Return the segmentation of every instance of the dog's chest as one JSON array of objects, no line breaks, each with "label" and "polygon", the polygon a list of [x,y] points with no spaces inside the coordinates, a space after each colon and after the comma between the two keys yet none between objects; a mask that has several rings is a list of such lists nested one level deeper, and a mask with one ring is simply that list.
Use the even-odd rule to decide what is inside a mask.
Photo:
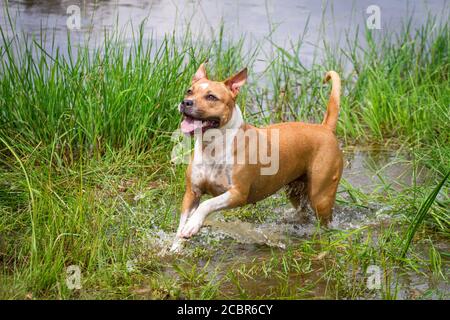
[{"label": "dog's chest", "polygon": [[193,164],[191,171],[191,182],[194,187],[202,191],[210,194],[214,196],[221,194],[225,192],[231,187],[232,183],[232,165],[228,164]]}]

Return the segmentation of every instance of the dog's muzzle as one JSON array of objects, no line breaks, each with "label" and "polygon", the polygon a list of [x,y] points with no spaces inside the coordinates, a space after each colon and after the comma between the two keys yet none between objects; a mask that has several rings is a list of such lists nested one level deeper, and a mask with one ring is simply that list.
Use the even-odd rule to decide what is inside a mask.
[{"label": "dog's muzzle", "polygon": [[186,99],[182,101],[178,108],[183,115],[183,120],[181,123],[181,129],[183,133],[192,135],[197,132],[202,133],[209,129],[214,128],[218,128],[220,125],[220,118],[214,117],[205,118],[198,116],[194,109],[194,104],[193,100]]}]

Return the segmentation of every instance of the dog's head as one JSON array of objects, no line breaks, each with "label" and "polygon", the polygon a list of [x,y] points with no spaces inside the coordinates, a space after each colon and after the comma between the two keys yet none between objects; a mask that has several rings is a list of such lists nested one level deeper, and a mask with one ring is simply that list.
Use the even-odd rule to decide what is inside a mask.
[{"label": "dog's head", "polygon": [[181,130],[186,134],[194,134],[194,132],[204,132],[209,129],[214,128],[219,128],[225,126],[230,120],[234,111],[236,98],[239,91],[246,81],[247,77],[247,70],[246,68],[235,75],[223,81],[213,81],[208,79],[206,72],[205,65],[201,64],[199,68],[193,77],[191,85],[186,92],[184,99],[180,104],[179,109],[183,116],[183,120],[181,124]]}]

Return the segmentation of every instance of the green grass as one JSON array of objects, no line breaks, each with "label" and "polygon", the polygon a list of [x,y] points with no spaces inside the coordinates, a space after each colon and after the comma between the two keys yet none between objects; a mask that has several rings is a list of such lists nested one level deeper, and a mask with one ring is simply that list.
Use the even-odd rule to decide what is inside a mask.
[{"label": "green grass", "polygon": [[[0,279],[0,298],[265,298],[355,298],[360,297],[397,298],[402,274],[411,273],[426,277],[430,274],[448,280],[448,253],[436,246],[440,239],[449,240],[448,183],[425,202],[430,193],[448,173],[450,167],[449,120],[450,115],[449,56],[450,31],[448,23],[438,24],[431,16],[427,24],[418,30],[404,29],[397,35],[367,31],[362,35],[369,46],[364,50],[358,46],[360,38],[348,39],[346,48],[338,49],[326,44],[325,57],[306,68],[299,59],[300,41],[288,49],[273,45],[273,59],[264,74],[268,88],[261,88],[256,75],[250,73],[250,83],[240,95],[239,102],[249,123],[261,124],[283,120],[321,121],[330,89],[321,83],[325,70],[334,69],[342,74],[344,91],[337,134],[345,145],[361,144],[401,149],[415,170],[420,166],[428,167],[431,182],[420,185],[412,176],[413,184],[399,191],[392,188],[389,181],[380,183],[379,192],[367,194],[342,181],[338,202],[343,206],[368,209],[374,202],[388,207],[395,221],[389,225],[365,226],[354,230],[321,232],[290,246],[285,250],[267,249],[259,260],[229,262],[234,254],[216,242],[212,247],[197,245],[192,256],[171,260],[158,255],[158,249],[148,244],[149,231],[172,231],[176,228],[184,186],[183,167],[170,164],[171,135],[180,122],[177,106],[198,65],[209,58],[208,70],[213,78],[222,79],[244,66],[251,68],[259,48],[245,50],[245,39],[228,39],[221,28],[213,40],[194,39],[190,33],[167,36],[162,42],[146,41],[141,30],[127,49],[118,34],[105,36],[103,48],[90,51],[86,45],[76,53],[45,52],[40,43],[22,36],[11,38],[2,30],[0,76]],[[253,207],[247,207],[227,213],[251,221],[264,222],[285,199],[271,198]],[[371,264],[379,265],[385,272],[381,291],[367,292],[364,271]],[[73,264],[81,266],[83,290],[69,290],[65,284],[66,267]],[[420,223],[413,223],[414,232],[408,232],[409,223],[416,215],[421,217]],[[430,249],[425,253],[419,248],[423,241]],[[132,271],[127,268],[129,261],[137,261]],[[256,289],[259,280],[268,285]],[[407,234],[409,251],[404,243]]]}]

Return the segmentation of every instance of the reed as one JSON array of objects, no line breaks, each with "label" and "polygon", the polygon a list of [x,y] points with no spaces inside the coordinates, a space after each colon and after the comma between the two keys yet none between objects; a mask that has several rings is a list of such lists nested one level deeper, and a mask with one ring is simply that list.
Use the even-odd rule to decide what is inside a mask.
[{"label": "reed", "polygon": [[[191,33],[167,35],[160,43],[146,37],[140,27],[129,47],[125,47],[119,33],[106,34],[101,48],[91,50],[87,43],[78,49],[46,51],[40,42],[22,35],[11,36],[0,27],[0,282],[0,298],[38,297],[43,298],[110,298],[136,296],[133,291],[138,284],[149,281],[150,297],[169,298],[192,297],[209,298],[221,296],[220,286],[235,285],[238,289],[237,297],[253,297],[242,282],[244,266],[225,272],[228,276],[217,281],[206,276],[207,271],[198,266],[188,269],[172,268],[188,283],[197,287],[180,287],[175,279],[164,277],[163,269],[171,267],[148,248],[148,231],[174,231],[184,185],[183,168],[170,165],[171,135],[181,122],[177,106],[198,65],[208,59],[210,76],[220,80],[246,65],[251,70],[260,49],[259,44],[248,50],[245,38],[228,39],[222,27],[212,40],[197,39]],[[325,44],[325,55],[310,66],[304,66],[299,54],[302,44],[301,38],[289,49],[273,44],[273,54],[263,75],[250,74],[251,81],[241,94],[238,102],[249,122],[259,124],[282,120],[322,121],[329,88],[321,84],[325,71],[335,69],[342,75],[344,88],[337,134],[345,144],[385,145],[406,150],[421,164],[427,166],[441,189],[442,197],[436,200],[438,188],[428,197],[430,186],[415,186],[400,194],[386,188],[388,195],[366,195],[343,183],[343,187],[353,195],[353,199],[339,202],[366,208],[372,200],[388,204],[409,218],[414,216],[403,251],[404,257],[418,228],[427,227],[448,237],[448,186],[444,184],[450,165],[449,128],[450,116],[449,55],[450,31],[447,22],[439,23],[431,16],[426,25],[417,30],[404,29],[398,35],[386,34],[378,38],[368,30],[361,35],[368,44],[367,49],[359,48],[359,38],[347,39],[347,48],[341,50]],[[268,276],[272,274],[279,285],[267,297],[307,297],[315,282],[294,291],[289,281],[291,273],[303,274],[312,272],[311,259],[321,253],[316,250],[328,251],[333,260],[324,259],[322,279],[332,287],[333,297],[355,297],[364,292],[359,278],[349,278],[344,271],[347,263],[361,261],[366,265],[374,261],[387,266],[395,265],[400,236],[396,230],[384,230],[382,239],[396,239],[381,248],[369,241],[355,243],[351,233],[333,233],[316,237],[282,254],[281,264],[272,259],[263,263],[260,272]],[[70,291],[65,284],[65,268],[74,263],[83,269],[83,291]],[[259,213],[240,212],[242,217],[256,216],[258,221],[271,214],[276,203],[269,200],[258,207]],[[127,271],[127,262],[141,256],[136,273]],[[350,289],[343,284],[352,280],[359,285]],[[363,241],[363,230],[357,230],[358,238]],[[414,204],[422,201],[423,205],[418,211]]]}]

